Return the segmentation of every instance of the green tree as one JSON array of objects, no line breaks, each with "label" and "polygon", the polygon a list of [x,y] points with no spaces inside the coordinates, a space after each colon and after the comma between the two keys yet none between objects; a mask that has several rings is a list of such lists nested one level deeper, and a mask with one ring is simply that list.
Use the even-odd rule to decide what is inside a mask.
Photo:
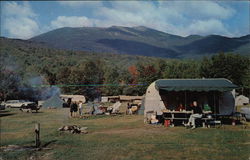
[{"label": "green tree", "polygon": [[163,74],[164,76],[164,78],[199,78],[199,72],[200,74],[199,66],[199,62],[198,62],[191,60],[174,60],[167,63],[167,64],[166,68]]},{"label": "green tree", "polygon": [[143,95],[146,91],[147,87],[153,82],[158,79],[159,79],[159,74],[158,72],[153,65],[144,65],[138,64],[137,66],[139,74],[138,79],[138,87],[137,85],[138,93],[139,95]]},{"label": "green tree", "polygon": [[58,84],[62,86],[61,88],[63,93],[67,93],[67,94],[71,93],[72,90],[70,86],[66,86],[70,84],[71,84],[70,79],[71,74],[71,70],[70,68],[66,66],[67,67],[64,67],[60,69],[59,70],[57,73],[56,77],[57,81],[57,85]]},{"label": "green tree", "polygon": [[21,79],[19,75],[12,71],[7,69],[2,65],[0,65],[0,99],[1,101],[5,101],[6,99],[13,98],[17,98],[19,94],[19,90],[20,84]]},{"label": "green tree", "polygon": [[250,62],[249,58],[240,55],[232,54],[228,54],[220,53],[220,54],[212,56],[210,60],[206,58],[203,59],[200,70],[201,77],[210,78],[226,78],[230,80],[234,83],[238,85],[243,86],[249,79],[248,74]]},{"label": "green tree", "polygon": [[104,87],[102,87],[102,94],[107,95],[118,95],[122,93],[122,87],[120,86],[121,84],[121,82],[119,78],[120,76],[118,70],[118,68],[116,67],[107,67],[106,69],[105,67],[104,80]]}]

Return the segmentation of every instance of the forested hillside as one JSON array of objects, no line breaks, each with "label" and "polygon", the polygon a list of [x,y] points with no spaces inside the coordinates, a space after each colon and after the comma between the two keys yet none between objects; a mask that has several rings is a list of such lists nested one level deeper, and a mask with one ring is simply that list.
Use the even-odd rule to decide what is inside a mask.
[{"label": "forested hillside", "polygon": [[0,79],[1,83],[0,88],[0,97],[3,99],[17,98],[32,99],[42,99],[47,97],[42,95],[47,94],[48,88],[54,88],[48,92],[54,92],[55,87],[63,93],[70,94],[82,94],[86,96],[90,99],[96,94],[107,95],[116,95],[120,94],[133,95],[143,95],[149,84],[158,79],[163,78],[228,78],[234,83],[245,88],[245,92],[249,92],[250,76],[250,62],[249,58],[241,55],[229,54],[220,54],[205,58],[201,60],[187,60],[155,58],[150,57],[114,54],[105,53],[105,54],[77,51],[70,51],[48,48],[45,44],[28,41],[1,38],[0,55],[1,60],[0,69]]},{"label": "forested hillside", "polygon": [[239,37],[228,37],[217,35],[210,35],[206,36],[192,35],[185,37],[170,34],[150,28],[142,26],[134,27],[113,26],[108,28],[94,27],[83,27],[73,28],[69,27],[61,28],[47,32],[32,38],[30,40],[38,42],[43,42],[49,46],[55,48],[79,51],[97,52],[101,54],[106,52],[109,53],[124,54],[148,56],[171,58],[193,58],[202,57],[205,55],[212,55],[221,52],[228,53],[228,52],[240,54],[250,55],[250,35]]}]

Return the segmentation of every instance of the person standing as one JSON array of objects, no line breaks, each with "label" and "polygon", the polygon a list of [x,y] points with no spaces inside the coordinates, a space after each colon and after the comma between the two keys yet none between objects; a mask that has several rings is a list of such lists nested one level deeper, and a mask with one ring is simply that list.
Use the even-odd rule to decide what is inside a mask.
[{"label": "person standing", "polygon": [[74,111],[73,116],[76,117],[76,113],[78,109],[77,107],[78,107],[76,102],[73,102],[73,113]]},{"label": "person standing", "polygon": [[198,106],[196,101],[193,102],[193,107],[192,105],[191,109],[193,112],[192,116],[191,114],[188,122],[188,126],[192,126],[192,129],[196,128],[195,124],[195,120],[198,118],[201,118],[202,116],[202,109]]},{"label": "person standing", "polygon": [[73,117],[73,113],[74,109],[72,108],[74,108],[74,104],[72,102],[70,105],[70,116]]},{"label": "person standing", "polygon": [[82,101],[79,101],[79,115],[82,116],[83,110],[83,105]]},{"label": "person standing", "polygon": [[130,104],[131,103],[127,103],[127,114],[130,114],[128,115],[132,114],[131,108],[132,108]]}]

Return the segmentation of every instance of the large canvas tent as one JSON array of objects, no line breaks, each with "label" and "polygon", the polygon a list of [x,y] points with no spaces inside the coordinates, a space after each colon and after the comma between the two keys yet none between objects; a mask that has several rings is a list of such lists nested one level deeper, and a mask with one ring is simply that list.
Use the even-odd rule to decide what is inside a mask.
[{"label": "large canvas tent", "polygon": [[228,80],[221,78],[219,79],[161,79],[154,82],[148,87],[146,93],[145,98],[143,103],[144,113],[145,117],[147,112],[152,112],[152,111],[157,113],[157,115],[161,115],[163,109],[167,109],[174,110],[181,103],[186,107],[193,101],[197,101],[199,106],[204,107],[204,104],[208,104],[211,106],[213,113],[223,115],[229,115],[233,113],[235,108],[235,94],[234,90],[238,87]]},{"label": "large canvas tent", "polygon": [[57,95],[55,95],[51,97],[45,101],[44,102],[42,105],[43,108],[62,108],[63,106],[64,101]]}]

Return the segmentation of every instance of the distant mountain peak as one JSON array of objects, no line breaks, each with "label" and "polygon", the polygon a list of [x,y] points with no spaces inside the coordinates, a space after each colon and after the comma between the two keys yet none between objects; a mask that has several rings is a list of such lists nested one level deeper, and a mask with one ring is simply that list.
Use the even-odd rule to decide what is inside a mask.
[{"label": "distant mountain peak", "polygon": [[237,38],[232,38],[216,35],[205,36],[193,35],[182,37],[177,35],[169,34],[165,32],[143,26],[126,27],[124,26],[112,26],[110,27],[79,27],[75,28],[69,27],[54,30],[37,36],[30,39],[31,41],[42,42],[51,47],[56,48],[70,50],[84,51],[104,53],[109,53],[126,54],[150,56],[173,58],[179,58],[191,55],[207,55],[222,52],[241,52],[245,54],[250,54],[250,39],[249,35]]},{"label": "distant mountain peak", "polygon": [[118,26],[114,25],[110,27],[106,27],[109,28],[126,28],[123,26]]},{"label": "distant mountain peak", "polygon": [[134,26],[136,27],[131,27],[137,30],[144,31],[150,29],[150,28],[143,26]]}]

